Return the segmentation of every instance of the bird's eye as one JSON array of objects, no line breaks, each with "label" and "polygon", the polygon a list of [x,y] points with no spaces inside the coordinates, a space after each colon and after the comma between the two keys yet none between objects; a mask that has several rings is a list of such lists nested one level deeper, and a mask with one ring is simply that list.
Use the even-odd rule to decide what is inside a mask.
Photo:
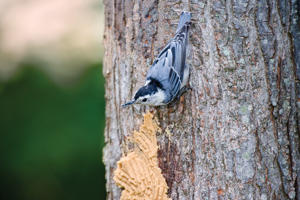
[{"label": "bird's eye", "polygon": [[141,100],[143,101],[141,102],[146,102],[147,100],[147,98],[145,98]]}]

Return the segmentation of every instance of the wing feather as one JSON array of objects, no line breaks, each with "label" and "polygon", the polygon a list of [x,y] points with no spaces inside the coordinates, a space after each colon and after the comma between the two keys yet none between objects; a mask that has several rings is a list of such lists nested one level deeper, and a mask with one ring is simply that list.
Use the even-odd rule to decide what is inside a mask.
[{"label": "wing feather", "polygon": [[148,80],[154,79],[159,81],[162,85],[162,89],[167,90],[170,95],[167,101],[173,100],[180,90],[183,78],[185,66],[186,54],[188,31],[189,24],[185,24],[181,29],[177,31],[176,35],[174,37],[159,54],[152,65],[148,72],[147,77]]}]

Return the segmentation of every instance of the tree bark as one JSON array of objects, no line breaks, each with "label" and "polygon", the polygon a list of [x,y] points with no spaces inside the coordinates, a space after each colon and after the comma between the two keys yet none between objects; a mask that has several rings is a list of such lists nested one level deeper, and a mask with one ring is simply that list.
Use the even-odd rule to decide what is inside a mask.
[{"label": "tree bark", "polygon": [[[105,53],[103,73],[106,78],[106,119],[104,161],[106,166],[107,192],[108,199],[119,199],[121,191],[113,182],[113,173],[122,154],[127,152],[128,146],[127,138],[132,135],[133,130],[137,130],[143,119],[142,114],[150,109],[154,111],[162,129],[171,131],[172,135],[162,134],[157,135],[159,150],[158,155],[159,165],[169,188],[168,195],[171,199],[300,199],[299,187],[300,165],[299,157],[300,89],[300,46],[299,1],[295,0],[215,0],[184,0],[180,1],[136,0],[104,0],[105,8],[105,33],[104,37]],[[187,60],[191,70],[189,83],[193,90],[186,93],[181,100],[170,105],[152,108],[138,105],[123,109],[120,105],[132,98],[136,90],[144,84],[147,69],[163,47],[174,34],[182,10],[192,12],[192,23],[190,35],[190,52]]]}]

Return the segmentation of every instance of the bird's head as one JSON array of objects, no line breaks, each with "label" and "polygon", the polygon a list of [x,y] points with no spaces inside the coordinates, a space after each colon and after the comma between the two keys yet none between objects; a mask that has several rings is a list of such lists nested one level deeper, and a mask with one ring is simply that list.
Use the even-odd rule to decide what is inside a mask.
[{"label": "bird's head", "polygon": [[136,104],[152,105],[150,106],[153,106],[164,105],[165,95],[164,91],[163,90],[157,82],[152,80],[150,80],[146,82],[145,86],[141,87],[136,93],[132,101],[126,103],[121,106],[125,107],[129,105]]}]

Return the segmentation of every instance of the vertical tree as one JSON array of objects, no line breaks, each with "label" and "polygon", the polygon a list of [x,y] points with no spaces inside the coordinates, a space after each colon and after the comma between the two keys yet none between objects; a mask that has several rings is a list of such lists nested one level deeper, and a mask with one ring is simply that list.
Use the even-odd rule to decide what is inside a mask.
[{"label": "vertical tree", "polygon": [[192,23],[190,35],[190,53],[187,61],[190,65],[191,71],[189,83],[192,88],[181,100],[171,105],[152,108],[163,130],[169,129],[172,135],[162,134],[157,135],[159,148],[158,157],[159,165],[169,188],[168,197],[175,199],[300,199],[299,189],[300,163],[299,157],[300,55],[299,0],[203,0],[162,1],[154,0],[122,0],[104,0],[105,8],[105,57],[103,73],[106,78],[106,121],[104,159],[106,172],[108,199],[119,199],[121,190],[113,182],[113,173],[116,168],[116,163],[127,148],[127,139],[142,122],[142,115],[150,107],[134,106],[123,109],[121,104],[130,99],[138,88],[144,84],[146,72],[153,60],[175,32],[180,13],[184,10],[192,12]]}]

